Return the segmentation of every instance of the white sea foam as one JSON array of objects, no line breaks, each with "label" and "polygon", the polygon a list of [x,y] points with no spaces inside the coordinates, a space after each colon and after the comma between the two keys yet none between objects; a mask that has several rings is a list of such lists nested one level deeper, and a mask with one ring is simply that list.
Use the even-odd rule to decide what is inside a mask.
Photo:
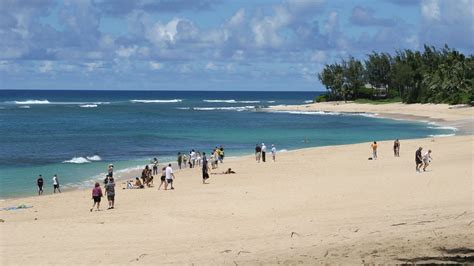
[{"label": "white sea foam", "polygon": [[74,157],[70,160],[63,161],[63,163],[69,163],[80,164],[89,163],[91,162],[87,159],[83,157]]},{"label": "white sea foam", "polygon": [[86,159],[90,161],[100,161],[103,159],[98,155],[94,155],[92,156],[87,156]]},{"label": "white sea foam", "polygon": [[31,107],[27,105],[21,105],[23,106],[19,106],[18,108],[24,109],[28,109]]},{"label": "white sea foam", "polygon": [[245,101],[236,101],[239,103],[259,103],[262,101],[254,100],[249,100]]},{"label": "white sea foam", "polygon": [[275,101],[273,100],[269,101],[266,102],[268,103],[275,103]]},{"label": "white sea foam", "polygon": [[237,103],[237,101],[233,99],[225,100],[218,99],[214,99],[210,100],[211,99],[207,99],[203,100],[204,102],[215,103]]},{"label": "white sea foam", "polygon": [[458,129],[454,127],[448,126],[428,126],[428,128],[433,129],[446,130],[457,131]]},{"label": "white sea foam", "polygon": [[378,118],[378,115],[373,113],[350,113],[338,112],[318,111],[281,111],[277,110],[279,111],[270,111],[268,112],[275,113],[285,113],[292,114],[311,115],[329,115],[336,116],[334,115],[347,116],[362,116],[372,118]]},{"label": "white sea foam", "polygon": [[192,108],[193,110],[204,111],[220,110],[243,111],[254,109],[255,109],[255,106],[241,106],[237,107],[196,107]]},{"label": "white sea foam", "polygon": [[308,100],[304,101],[304,103],[313,103],[315,101],[311,100]]},{"label": "white sea foam", "polygon": [[430,137],[448,137],[455,136],[455,134],[439,134],[435,135],[427,135]]},{"label": "white sea foam", "polygon": [[24,104],[49,104],[51,103],[47,100],[28,100],[24,101],[14,101],[15,104],[23,105]]},{"label": "white sea foam", "polygon": [[280,152],[287,152],[289,150],[285,149],[281,149],[281,150],[278,151]]},{"label": "white sea foam", "polygon": [[99,106],[96,104],[86,104],[84,105],[80,105],[81,108],[95,108]]},{"label": "white sea foam", "polygon": [[182,102],[182,100],[180,99],[173,99],[169,100],[130,100],[130,102],[135,103],[173,103]]},{"label": "white sea foam", "polygon": [[192,108],[188,107],[178,107],[175,109],[184,110],[189,110]]}]

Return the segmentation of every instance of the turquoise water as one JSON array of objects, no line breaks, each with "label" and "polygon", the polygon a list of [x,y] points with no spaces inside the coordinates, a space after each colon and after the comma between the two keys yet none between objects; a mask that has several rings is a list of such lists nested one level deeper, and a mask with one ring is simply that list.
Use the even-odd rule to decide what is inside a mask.
[{"label": "turquoise water", "polygon": [[224,146],[227,156],[251,154],[256,143],[275,144],[279,150],[384,140],[415,138],[441,134],[452,134],[451,130],[427,124],[374,118],[364,114],[350,115],[319,113],[296,113],[280,112],[276,113],[262,112],[261,107],[280,104],[301,104],[314,98],[319,93],[311,92],[227,92],[191,91],[186,92],[166,91],[10,91],[2,90],[0,94],[0,198],[30,195],[36,194],[36,176],[41,173],[45,178],[46,193],[50,192],[52,174],[58,174],[62,185],[69,188],[89,186],[91,181],[104,178],[107,164],[114,163],[116,171],[127,171],[132,168],[142,166],[157,156],[161,162],[174,160],[177,152],[188,152],[192,149],[208,152],[215,146]]}]

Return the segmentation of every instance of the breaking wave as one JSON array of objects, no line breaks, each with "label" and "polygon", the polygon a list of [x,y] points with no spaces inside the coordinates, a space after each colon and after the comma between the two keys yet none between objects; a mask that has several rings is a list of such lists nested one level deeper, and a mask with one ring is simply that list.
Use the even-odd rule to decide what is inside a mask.
[{"label": "breaking wave", "polygon": [[182,102],[182,100],[180,99],[173,99],[169,100],[130,100],[130,102],[135,103],[173,103]]}]

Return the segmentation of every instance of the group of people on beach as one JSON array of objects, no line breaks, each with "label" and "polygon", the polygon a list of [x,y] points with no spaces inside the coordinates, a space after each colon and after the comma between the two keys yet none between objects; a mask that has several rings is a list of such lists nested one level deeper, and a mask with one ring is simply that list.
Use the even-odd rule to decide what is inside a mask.
[{"label": "group of people on beach", "polygon": [[[425,171],[427,170],[426,169],[430,164],[432,160],[431,153],[432,153],[431,149],[424,153],[422,153],[423,148],[419,147],[415,153],[416,172],[421,172],[421,168]],[[396,157],[400,157],[400,147],[401,145],[399,139],[396,139],[393,144],[393,148],[394,156]],[[378,145],[376,141],[374,141],[371,145],[372,152],[372,156],[368,159],[375,160],[378,158],[377,153]]]},{"label": "group of people on beach", "polygon": [[[266,162],[266,156],[267,148],[265,144],[263,143],[260,144],[262,145],[256,144],[255,149],[255,154],[256,162],[259,163],[261,162],[259,161]],[[275,163],[276,159],[276,148],[274,144],[272,144],[271,149],[272,159]]]},{"label": "group of people on beach", "polygon": [[[45,182],[43,176],[40,174],[37,179],[38,195],[42,195],[44,191],[43,188]],[[62,193],[61,192],[59,185],[59,180],[57,174],[56,174],[52,177],[53,185],[53,193],[56,193],[56,190],[58,193]]]}]

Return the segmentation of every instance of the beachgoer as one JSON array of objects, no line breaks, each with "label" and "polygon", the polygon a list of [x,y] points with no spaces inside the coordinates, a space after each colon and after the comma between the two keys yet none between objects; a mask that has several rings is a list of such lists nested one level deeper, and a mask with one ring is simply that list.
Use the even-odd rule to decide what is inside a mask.
[{"label": "beachgoer", "polygon": [[419,147],[416,152],[415,154],[416,170],[418,172],[420,172],[420,167],[421,167],[423,163],[422,154],[422,147]]},{"label": "beachgoer", "polygon": [[209,169],[208,162],[206,157],[205,152],[203,152],[202,163],[202,174],[203,184],[208,184],[206,182],[209,177]]},{"label": "beachgoer", "polygon": [[196,164],[199,166],[201,166],[202,157],[200,152],[198,152],[200,151],[196,152]]},{"label": "beachgoer", "polygon": [[42,195],[43,194],[43,190],[44,180],[41,174],[40,174],[37,179],[38,193],[38,195]]},{"label": "beachgoer", "polygon": [[183,167],[186,168],[188,160],[188,156],[185,154],[182,155],[183,163]]},{"label": "beachgoer", "polygon": [[214,163],[217,169],[218,166],[219,160],[219,152],[217,148],[216,148],[213,153],[214,157]]},{"label": "beachgoer", "polygon": [[144,186],[147,182],[148,171],[149,169],[147,164],[144,169],[143,168],[141,176],[142,182],[142,183]]},{"label": "beachgoer", "polygon": [[59,186],[59,181],[57,175],[55,174],[52,179],[53,179],[53,193],[57,193],[56,192],[57,189],[60,194],[61,192]]},{"label": "beachgoer", "polygon": [[101,188],[99,183],[97,182],[96,182],[94,187],[92,191],[92,198],[94,202],[92,208],[90,209],[90,213],[91,211],[92,213],[94,206],[97,206],[97,211],[99,211],[101,198],[103,196]]},{"label": "beachgoer", "polygon": [[394,149],[394,155],[395,157],[399,157],[400,145],[399,139],[396,139],[394,142],[393,151]]},{"label": "beachgoer", "polygon": [[219,173],[211,173],[216,175],[220,174],[218,175],[227,174],[235,174],[237,173],[230,168],[229,167],[226,171]]},{"label": "beachgoer", "polygon": [[194,168],[196,163],[196,153],[194,149],[192,151],[191,149],[190,156],[190,168]]},{"label": "beachgoer", "polygon": [[170,163],[166,168],[165,171],[166,179],[165,190],[167,190],[168,183],[170,186],[171,184],[171,190],[174,190],[173,181],[173,180],[175,177],[174,173]]},{"label": "beachgoer", "polygon": [[257,144],[256,143],[255,152],[256,160],[259,164],[260,161],[261,155],[261,147]]},{"label": "beachgoer", "polygon": [[136,176],[134,187],[136,189],[143,189],[144,187],[139,178],[137,177]]},{"label": "beachgoer", "polygon": [[429,165],[430,164],[432,159],[431,154],[432,151],[431,150],[427,150],[429,151],[425,153],[422,158],[423,160],[423,171],[426,171],[426,169]]},{"label": "beachgoer", "polygon": [[222,164],[225,156],[224,152],[224,148],[221,146],[219,150],[219,156],[220,156],[219,158],[221,162]]},{"label": "beachgoer", "polygon": [[151,174],[155,175],[158,174],[158,166],[159,162],[158,162],[157,158],[154,158],[153,162],[152,160],[153,166],[153,173]]},{"label": "beachgoer", "polygon": [[261,150],[262,161],[265,162],[266,162],[266,147],[264,143],[262,143]]},{"label": "beachgoer", "polygon": [[183,157],[180,152],[178,152],[177,159],[179,169],[182,169],[182,165]]},{"label": "beachgoer", "polygon": [[271,152],[272,154],[272,158],[275,163],[276,160],[276,146],[275,148],[274,144],[272,144]]},{"label": "beachgoer", "polygon": [[107,185],[105,185],[105,193],[107,197],[109,205],[109,208],[107,209],[114,209],[115,190],[115,185],[113,177],[111,177]]},{"label": "beachgoer", "polygon": [[108,167],[108,175],[109,177],[113,177],[113,171],[114,167],[113,164],[109,164]]},{"label": "beachgoer", "polygon": [[105,177],[103,183],[104,181],[104,186],[108,184],[109,179],[109,175],[107,174]]},{"label": "beachgoer", "polygon": [[126,189],[133,189],[134,188],[133,185],[133,180],[129,180],[127,183],[127,185]]},{"label": "beachgoer", "polygon": [[166,167],[163,167],[162,169],[162,173],[160,178],[161,182],[158,188],[159,191],[160,189],[163,184],[166,188]]},{"label": "beachgoer", "polygon": [[375,160],[377,159],[377,148],[378,146],[376,141],[374,141],[371,145],[372,151],[373,149],[373,153],[372,157],[374,161]]}]

